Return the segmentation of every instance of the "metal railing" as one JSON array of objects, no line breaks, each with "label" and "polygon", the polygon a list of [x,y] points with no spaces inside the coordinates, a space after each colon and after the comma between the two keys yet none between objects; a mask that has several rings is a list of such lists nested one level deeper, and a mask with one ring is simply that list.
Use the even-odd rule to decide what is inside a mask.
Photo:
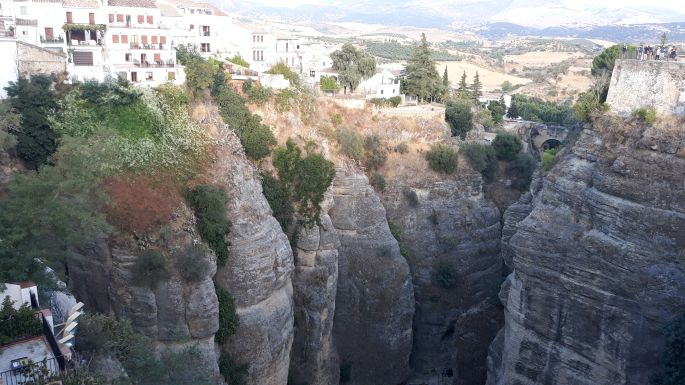
[{"label": "metal railing", "polygon": [[44,44],[63,44],[65,40],[62,36],[56,38],[48,39],[43,36],[40,37],[40,42]]},{"label": "metal railing", "polygon": [[33,379],[32,373],[34,376],[39,372],[42,376],[43,372],[48,381],[58,378],[59,374],[64,370],[60,367],[58,358],[64,359],[64,357],[60,356],[59,357],[46,359],[38,362],[34,362],[30,361],[28,364],[16,369],[0,372],[0,384],[7,385],[21,385],[29,382]]},{"label": "metal railing", "polygon": [[164,44],[146,44],[134,43],[130,43],[130,47],[131,49],[152,50],[163,50],[166,48]]},{"label": "metal railing", "polygon": [[175,67],[175,63],[173,61],[169,61],[165,62],[164,61],[152,62],[141,62],[137,60],[133,60],[133,64],[135,67],[146,68],[171,68]]}]

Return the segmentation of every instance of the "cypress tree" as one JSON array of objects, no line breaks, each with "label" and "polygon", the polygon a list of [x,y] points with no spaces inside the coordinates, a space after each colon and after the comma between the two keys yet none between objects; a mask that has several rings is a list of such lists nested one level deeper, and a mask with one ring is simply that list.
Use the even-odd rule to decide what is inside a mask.
[{"label": "cypress tree", "polygon": [[440,96],[441,90],[441,81],[440,76],[436,68],[436,64],[431,55],[431,50],[426,39],[425,34],[422,34],[422,38],[420,43],[413,51],[412,56],[409,60],[405,68],[405,78],[403,84],[403,88],[405,92],[418,97],[420,101],[431,100]]},{"label": "cypress tree", "polygon": [[464,71],[461,77],[458,87],[457,94],[458,92],[458,97],[461,98],[465,99],[469,98],[469,92],[467,82],[466,83],[467,77],[465,71]]},{"label": "cypress tree", "polygon": [[445,89],[449,89],[449,82],[447,66],[445,66],[444,73],[443,72],[442,82],[443,86]]},{"label": "cypress tree", "polygon": [[482,84],[479,78],[479,75],[477,71],[476,73],[473,82],[471,86],[471,92],[472,98],[476,100],[477,101],[482,95]]}]

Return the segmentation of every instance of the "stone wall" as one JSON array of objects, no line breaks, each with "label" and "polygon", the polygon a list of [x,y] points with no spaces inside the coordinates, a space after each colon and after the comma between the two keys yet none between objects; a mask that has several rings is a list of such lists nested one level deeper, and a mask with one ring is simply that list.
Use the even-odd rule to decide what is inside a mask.
[{"label": "stone wall", "polygon": [[685,63],[675,62],[627,60],[617,60],[613,70],[607,102],[611,106],[611,110],[620,115],[626,116],[639,107],[654,107],[658,112],[666,113],[685,114]]}]

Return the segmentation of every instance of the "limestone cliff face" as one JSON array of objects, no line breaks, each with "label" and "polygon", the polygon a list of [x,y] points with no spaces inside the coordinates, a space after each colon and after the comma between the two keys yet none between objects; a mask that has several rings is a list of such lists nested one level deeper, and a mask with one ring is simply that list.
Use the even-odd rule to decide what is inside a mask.
[{"label": "limestone cliff face", "polygon": [[[138,237],[125,233],[115,233],[108,240],[102,239],[79,250],[82,257],[70,260],[68,265],[70,290],[77,298],[85,303],[89,311],[112,312],[118,317],[130,319],[134,329],[150,337],[161,347],[195,346],[201,352],[202,365],[206,368],[208,377],[220,381],[214,342],[214,335],[218,329],[218,303],[211,277],[216,273],[216,259],[212,252],[202,256],[211,268],[198,282],[186,282],[179,273],[183,266],[176,266],[169,255],[174,251],[201,241],[194,227],[194,217],[189,208],[182,204],[176,210],[168,223],[161,230]],[[132,267],[139,256],[145,249],[157,249],[166,254],[169,276],[153,286],[143,286],[133,280]]]},{"label": "limestone cliff face", "polygon": [[405,380],[409,372],[409,359],[412,342],[412,320],[414,312],[414,296],[410,273],[406,260],[400,255],[398,244],[389,231],[385,210],[364,175],[350,169],[338,168],[332,187],[334,204],[329,213],[340,240],[338,284],[333,330],[335,343],[340,357],[340,382],[356,385],[399,384]]},{"label": "limestone cliff face", "polygon": [[524,196],[521,203],[511,209],[518,212],[508,216],[503,242],[510,263],[514,270],[502,287],[500,295],[505,307],[505,326],[491,345],[487,385],[528,384],[650,384],[650,378],[661,370],[664,325],[685,310],[685,146],[683,131],[667,133],[658,127],[612,137],[607,130],[585,129],[571,150],[564,153],[533,196]]},{"label": "limestone cliff face", "polygon": [[282,385],[287,383],[291,346],[293,339],[293,292],[291,278],[293,267],[293,254],[287,238],[276,219],[272,216],[270,207],[263,195],[259,178],[252,164],[247,160],[235,134],[227,128],[222,128],[216,135],[218,146],[216,160],[210,168],[212,183],[224,188],[230,198],[225,210],[233,224],[228,238],[231,243],[227,264],[218,268],[214,281],[233,295],[240,320],[238,331],[220,348],[224,353],[230,355],[238,364],[249,364],[247,383],[253,385]]},{"label": "limestone cliff face", "polygon": [[291,356],[289,384],[294,385],[324,385],[337,384],[339,379],[339,362],[333,342],[333,322],[336,309],[335,303],[338,281],[338,250],[340,242],[328,212],[333,202],[330,192],[322,204],[321,225],[301,229],[295,251],[295,271],[293,277],[295,312],[295,334]]},{"label": "limestone cliff face", "polygon": [[[405,248],[412,275],[416,301],[412,362],[417,381],[446,384],[483,384],[485,380],[485,361],[488,345],[502,325],[501,307],[497,299],[497,294],[502,278],[502,264],[499,256],[500,220],[499,210],[490,202],[483,198],[480,174],[463,166],[454,176],[437,175],[430,170],[419,176],[400,175],[388,180],[388,186],[382,195],[389,221],[401,231],[400,242]],[[454,284],[445,286],[436,282],[435,277],[440,266],[449,266],[455,270]],[[410,191],[416,194],[419,202],[412,205],[406,196]]]}]

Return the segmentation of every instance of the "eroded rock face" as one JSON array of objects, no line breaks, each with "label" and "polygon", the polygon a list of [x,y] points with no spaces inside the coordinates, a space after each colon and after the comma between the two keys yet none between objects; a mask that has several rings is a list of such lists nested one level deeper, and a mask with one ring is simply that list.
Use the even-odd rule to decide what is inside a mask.
[{"label": "eroded rock face", "polygon": [[400,255],[398,244],[389,231],[384,208],[363,174],[348,169],[338,168],[332,186],[334,204],[329,213],[340,240],[338,284],[334,324],[334,340],[340,356],[340,382],[357,385],[398,384],[406,380],[409,372],[409,359],[412,342],[412,320],[414,312],[414,296],[410,273],[406,260]]},{"label": "eroded rock face", "polygon": [[564,153],[543,181],[541,190],[532,197],[530,213],[523,219],[519,215],[511,216],[512,221],[519,220],[506,243],[511,252],[513,272],[502,287],[501,296],[505,309],[506,325],[490,347],[488,385],[576,384],[599,385],[622,384],[648,384],[662,369],[661,357],[664,344],[663,327],[685,309],[685,160],[679,150],[684,144],[682,133],[668,138],[657,129],[651,128],[632,139],[622,137],[612,139],[596,130],[584,130],[572,150]]},{"label": "eroded rock face", "polygon": [[[502,263],[499,255],[500,225],[499,209],[483,198],[481,175],[467,168],[460,168],[454,176],[435,175],[429,171],[425,175],[412,177],[410,181],[401,176],[390,179],[383,198],[389,221],[401,232],[400,239],[411,270],[416,303],[412,357],[411,364],[416,374],[411,383],[470,384],[481,384],[485,382],[487,348],[502,324],[501,308],[497,296],[502,277]],[[453,269],[452,282],[441,283],[437,278],[441,269]],[[405,195],[416,193],[417,203],[412,204]]]},{"label": "eroded rock face", "polygon": [[[84,302],[88,311],[113,312],[119,318],[129,319],[135,330],[151,338],[160,347],[178,348],[191,345],[198,349],[202,367],[207,368],[207,377],[219,381],[218,358],[214,348],[214,335],[218,329],[218,303],[212,280],[216,270],[216,257],[209,251],[202,257],[210,268],[198,282],[189,282],[183,279],[179,271],[184,266],[177,266],[171,255],[174,251],[199,242],[200,238],[194,229],[194,217],[189,208],[181,204],[163,228],[139,238],[132,235],[119,232],[112,235],[109,240],[102,239],[78,249],[83,258],[75,258],[69,261],[70,289],[79,300]],[[165,254],[168,277],[155,284],[134,282],[132,270],[135,262],[145,249],[155,249]]]},{"label": "eroded rock face", "polygon": [[293,339],[293,307],[291,275],[293,268],[292,251],[287,238],[276,219],[272,215],[268,203],[262,194],[261,183],[255,169],[246,158],[235,134],[227,129],[222,129],[217,135],[219,146],[216,159],[211,169],[212,183],[224,188],[230,198],[226,210],[232,226],[228,239],[231,244],[227,263],[219,268],[214,281],[233,295],[240,320],[240,325],[236,334],[230,337],[221,347],[222,352],[229,355],[239,364],[249,364],[246,382],[252,385],[282,385],[287,383],[291,344]]},{"label": "eroded rock face", "polygon": [[330,192],[322,204],[321,225],[301,229],[295,251],[295,271],[293,277],[293,289],[295,308],[295,335],[291,354],[290,373],[290,385],[324,385],[337,384],[339,379],[339,362],[333,343],[333,322],[336,309],[335,302],[338,280],[338,250],[340,243],[328,212],[333,202]]}]

